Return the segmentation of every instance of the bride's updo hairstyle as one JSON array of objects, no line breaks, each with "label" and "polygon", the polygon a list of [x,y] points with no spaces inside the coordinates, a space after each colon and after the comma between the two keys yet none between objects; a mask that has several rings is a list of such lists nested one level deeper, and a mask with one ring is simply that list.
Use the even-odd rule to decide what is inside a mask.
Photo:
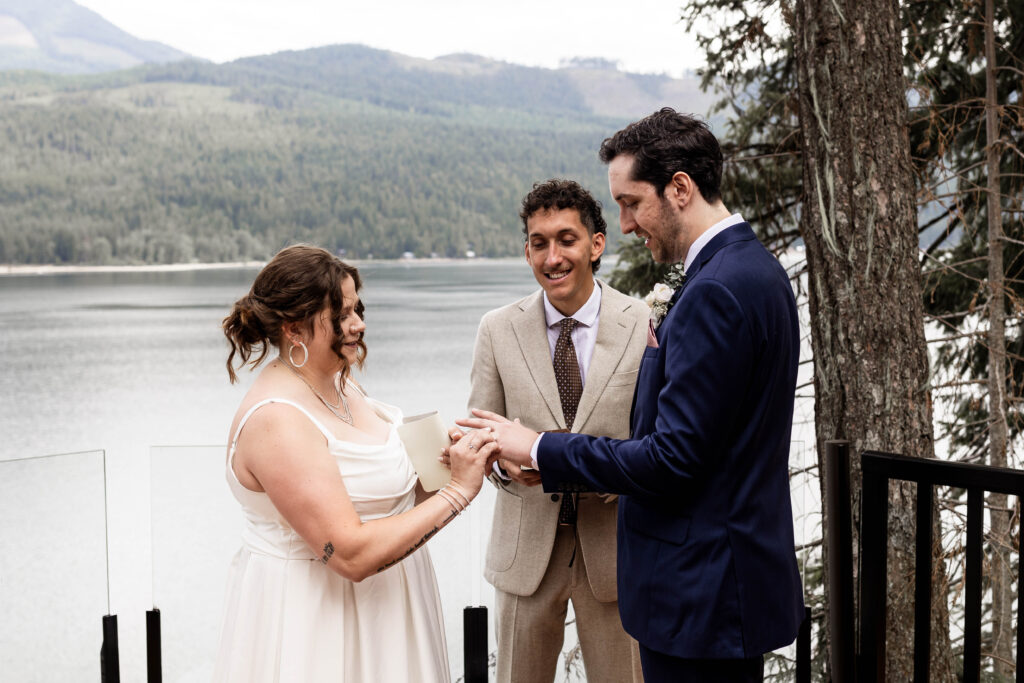
[{"label": "bride's updo hairstyle", "polygon": [[[250,365],[253,370],[266,358],[272,346],[280,349],[283,341],[282,326],[286,323],[299,323],[312,333],[318,315],[325,309],[329,311],[335,337],[331,346],[340,359],[344,362],[341,323],[344,304],[341,289],[342,284],[349,276],[353,279],[356,291],[361,290],[361,280],[357,269],[345,263],[324,249],[304,244],[298,244],[281,249],[259,272],[248,294],[237,301],[221,325],[231,348],[226,364],[231,383],[237,382],[234,360],[237,353],[240,359],[239,367]],[[366,348],[360,335],[357,365],[361,366],[366,354]],[[350,370],[346,361],[342,371],[342,382],[346,379]],[[362,318],[363,309],[361,301],[355,311]]]}]

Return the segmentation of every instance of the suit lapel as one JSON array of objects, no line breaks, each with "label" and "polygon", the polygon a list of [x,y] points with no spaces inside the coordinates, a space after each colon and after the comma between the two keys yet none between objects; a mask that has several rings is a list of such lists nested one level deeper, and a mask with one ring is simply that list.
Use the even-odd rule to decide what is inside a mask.
[{"label": "suit lapel", "polygon": [[598,334],[588,370],[583,393],[577,410],[576,424],[583,425],[595,407],[606,386],[608,381],[624,354],[629,340],[633,333],[636,323],[634,318],[623,313],[634,303],[626,297],[618,297],[615,292],[599,283],[602,289]]},{"label": "suit lapel", "polygon": [[725,229],[710,240],[700,252],[687,274],[687,281],[695,277],[702,267],[718,253],[723,248],[735,242],[754,240],[758,239],[747,222],[740,222]]},{"label": "suit lapel", "polygon": [[512,327],[527,367],[540,393],[560,428],[566,428],[552,362],[548,340],[542,294],[539,290],[535,295],[523,303],[517,316],[512,322]]},{"label": "suit lapel", "polygon": [[687,285],[694,280],[704,265],[719,251],[726,246],[735,242],[756,239],[756,236],[747,222],[741,222],[728,227],[717,235],[704,247],[687,272],[685,281],[674,293],[671,302],[673,306],[678,301]]}]

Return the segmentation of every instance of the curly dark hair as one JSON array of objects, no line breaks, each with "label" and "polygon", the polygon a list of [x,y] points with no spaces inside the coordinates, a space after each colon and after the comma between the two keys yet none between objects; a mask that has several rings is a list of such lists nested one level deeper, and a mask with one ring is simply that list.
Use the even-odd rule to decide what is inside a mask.
[{"label": "curly dark hair", "polygon": [[[556,178],[534,183],[532,190],[523,198],[519,215],[522,221],[524,237],[528,237],[528,219],[537,213],[546,210],[554,210],[575,209],[590,235],[607,233],[607,226],[602,214],[601,204],[585,189],[578,183],[572,180]],[[596,273],[600,266],[600,258],[592,262],[592,272]]]},{"label": "curly dark hair", "polygon": [[679,113],[668,106],[640,120],[634,122],[603,141],[599,153],[600,160],[606,164],[619,155],[632,155],[634,159],[632,170],[632,180],[651,183],[660,197],[674,174],[681,171],[692,178],[705,201],[711,203],[721,198],[720,186],[722,173],[723,157],[720,146],[706,122],[689,115]]},{"label": "curly dark hair", "polygon": [[[358,292],[362,284],[358,270],[342,261],[324,249],[304,244],[298,244],[281,249],[259,272],[248,294],[237,301],[221,325],[231,348],[226,364],[231,383],[238,381],[233,360],[237,354],[241,360],[240,366],[249,365],[254,368],[264,360],[273,345],[281,349],[283,323],[298,323],[312,332],[317,317],[324,309],[329,310],[334,336],[332,349],[342,361],[343,337],[340,324],[344,305],[341,288],[343,282],[351,277]],[[361,366],[366,354],[366,348],[360,335],[357,365]],[[361,300],[354,311],[362,318],[364,309]],[[350,369],[346,363],[342,372],[342,381],[346,378]]]}]

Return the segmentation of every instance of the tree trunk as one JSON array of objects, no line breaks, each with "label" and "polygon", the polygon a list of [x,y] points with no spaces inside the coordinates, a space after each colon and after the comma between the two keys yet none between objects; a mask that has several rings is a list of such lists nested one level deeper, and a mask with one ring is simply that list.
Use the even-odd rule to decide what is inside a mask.
[{"label": "tree trunk", "polygon": [[[988,341],[989,361],[989,465],[1005,467],[1007,463],[1006,365],[1005,313],[1002,219],[999,196],[999,179],[998,128],[995,71],[994,11],[993,0],[985,0],[985,37],[987,196],[989,317]],[[995,674],[1002,679],[1009,679],[1014,671],[1012,647],[1014,635],[1011,611],[1012,605],[1009,526],[1010,520],[1006,494],[990,493],[987,500],[990,508],[991,532],[989,543],[989,574],[992,592],[992,650]]]},{"label": "tree trunk", "polygon": [[[928,360],[924,334],[914,186],[907,129],[907,106],[902,66],[899,6],[895,0],[795,0],[793,20],[798,69],[804,194],[800,230],[806,245],[815,385],[815,422],[819,445],[831,437],[849,440],[854,454],[871,449],[934,458]],[[887,643],[888,680],[911,680],[913,665],[913,565],[915,485],[903,482],[890,487]],[[936,550],[932,616],[933,654],[930,681],[953,680],[953,671],[948,634],[944,563]],[[852,473],[855,547],[859,536],[860,470],[856,456]]]}]

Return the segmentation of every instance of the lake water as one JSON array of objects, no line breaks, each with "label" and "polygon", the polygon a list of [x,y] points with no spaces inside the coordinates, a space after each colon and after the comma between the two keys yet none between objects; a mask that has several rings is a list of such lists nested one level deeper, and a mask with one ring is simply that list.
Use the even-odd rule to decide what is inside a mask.
[{"label": "lake water", "polygon": [[[118,614],[123,680],[145,680],[144,614],[155,604],[163,612],[165,681],[208,681],[227,565],[238,544],[239,516],[223,479],[223,450],[231,418],[252,377],[243,371],[241,384],[230,386],[224,366],[227,346],[218,326],[233,301],[245,293],[257,271],[253,268],[93,273],[0,277],[0,614],[0,681],[94,681],[98,676],[102,614]],[[400,406],[409,415],[438,409],[447,423],[465,412],[473,340],[481,314],[536,289],[530,269],[520,259],[459,262],[370,262],[361,264],[367,313],[368,365],[357,377],[371,395]],[[493,494],[487,486],[476,503],[429,544],[438,573],[454,677],[462,674],[462,607],[473,604],[493,605],[491,588],[479,577]],[[818,534],[815,485],[807,478],[795,480],[799,543]],[[815,458],[808,428],[809,402],[799,403],[792,467],[803,467]]]}]

